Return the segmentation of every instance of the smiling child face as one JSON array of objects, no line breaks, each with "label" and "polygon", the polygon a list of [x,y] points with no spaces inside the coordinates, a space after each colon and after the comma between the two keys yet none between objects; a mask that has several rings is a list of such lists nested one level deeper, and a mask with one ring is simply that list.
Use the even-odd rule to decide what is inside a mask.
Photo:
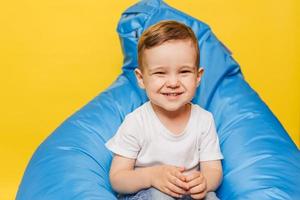
[{"label": "smiling child face", "polygon": [[149,99],[151,102],[154,108],[167,112],[171,112],[178,111],[185,107],[193,98],[197,87],[199,84],[203,70],[202,68],[198,69],[196,65],[196,52],[193,43],[189,40],[170,40],[158,46],[149,49],[145,49],[143,53],[143,65],[142,70],[136,69],[135,71],[140,87],[145,89]]}]

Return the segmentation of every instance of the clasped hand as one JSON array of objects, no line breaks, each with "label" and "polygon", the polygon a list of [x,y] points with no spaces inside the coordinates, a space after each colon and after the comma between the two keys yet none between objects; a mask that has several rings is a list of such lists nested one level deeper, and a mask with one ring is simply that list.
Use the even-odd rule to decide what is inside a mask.
[{"label": "clasped hand", "polygon": [[161,165],[157,166],[154,166],[153,169],[154,170],[152,174],[151,181],[152,186],[165,193],[171,196],[178,198],[182,197],[184,195],[190,195],[194,199],[202,199],[206,196],[207,190],[206,179],[200,171],[191,171],[188,175],[184,175],[185,169],[181,167],[177,167],[168,165]]}]

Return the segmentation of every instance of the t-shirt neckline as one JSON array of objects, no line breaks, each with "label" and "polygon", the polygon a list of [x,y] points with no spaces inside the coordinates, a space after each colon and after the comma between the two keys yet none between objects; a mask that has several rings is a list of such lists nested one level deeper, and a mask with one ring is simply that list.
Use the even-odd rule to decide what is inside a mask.
[{"label": "t-shirt neckline", "polygon": [[148,103],[148,107],[150,111],[154,118],[155,122],[161,129],[163,133],[169,137],[173,138],[174,139],[179,139],[186,136],[190,131],[188,131],[188,130],[191,125],[194,113],[193,105],[192,103],[188,103],[191,105],[191,110],[190,114],[189,119],[185,127],[181,133],[177,134],[174,133],[167,128],[161,121],[158,117],[154,110],[152,105],[150,101]]}]

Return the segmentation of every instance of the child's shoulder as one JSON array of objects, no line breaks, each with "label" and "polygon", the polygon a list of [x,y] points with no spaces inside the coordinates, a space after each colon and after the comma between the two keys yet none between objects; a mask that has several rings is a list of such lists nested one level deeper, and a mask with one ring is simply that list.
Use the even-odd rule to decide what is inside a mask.
[{"label": "child's shoulder", "polygon": [[211,120],[213,117],[212,113],[198,105],[199,104],[193,104],[192,102],[191,106],[192,104],[192,109],[194,113],[198,116],[200,116],[203,120],[203,118],[206,119]]},{"label": "child's shoulder", "polygon": [[150,103],[149,101],[146,102],[136,108],[126,116],[134,115],[138,115],[142,113],[147,111],[149,109]]},{"label": "child's shoulder", "polygon": [[145,103],[135,109],[131,112],[126,115],[125,118],[127,120],[136,120],[144,118],[149,109],[150,104],[149,101]]}]

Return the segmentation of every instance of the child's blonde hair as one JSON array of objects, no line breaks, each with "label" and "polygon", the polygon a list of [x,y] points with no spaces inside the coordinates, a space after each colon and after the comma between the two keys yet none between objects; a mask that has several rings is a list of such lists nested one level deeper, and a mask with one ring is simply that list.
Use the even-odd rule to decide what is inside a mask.
[{"label": "child's blonde hair", "polygon": [[190,40],[193,44],[195,47],[196,58],[195,63],[197,68],[199,65],[200,60],[199,51],[198,41],[192,29],[184,24],[171,20],[166,20],[158,23],[148,28],[141,36],[138,43],[138,64],[140,69],[142,70],[143,68],[143,54],[145,49],[149,49],[156,46],[160,45],[168,41],[173,40]]}]

